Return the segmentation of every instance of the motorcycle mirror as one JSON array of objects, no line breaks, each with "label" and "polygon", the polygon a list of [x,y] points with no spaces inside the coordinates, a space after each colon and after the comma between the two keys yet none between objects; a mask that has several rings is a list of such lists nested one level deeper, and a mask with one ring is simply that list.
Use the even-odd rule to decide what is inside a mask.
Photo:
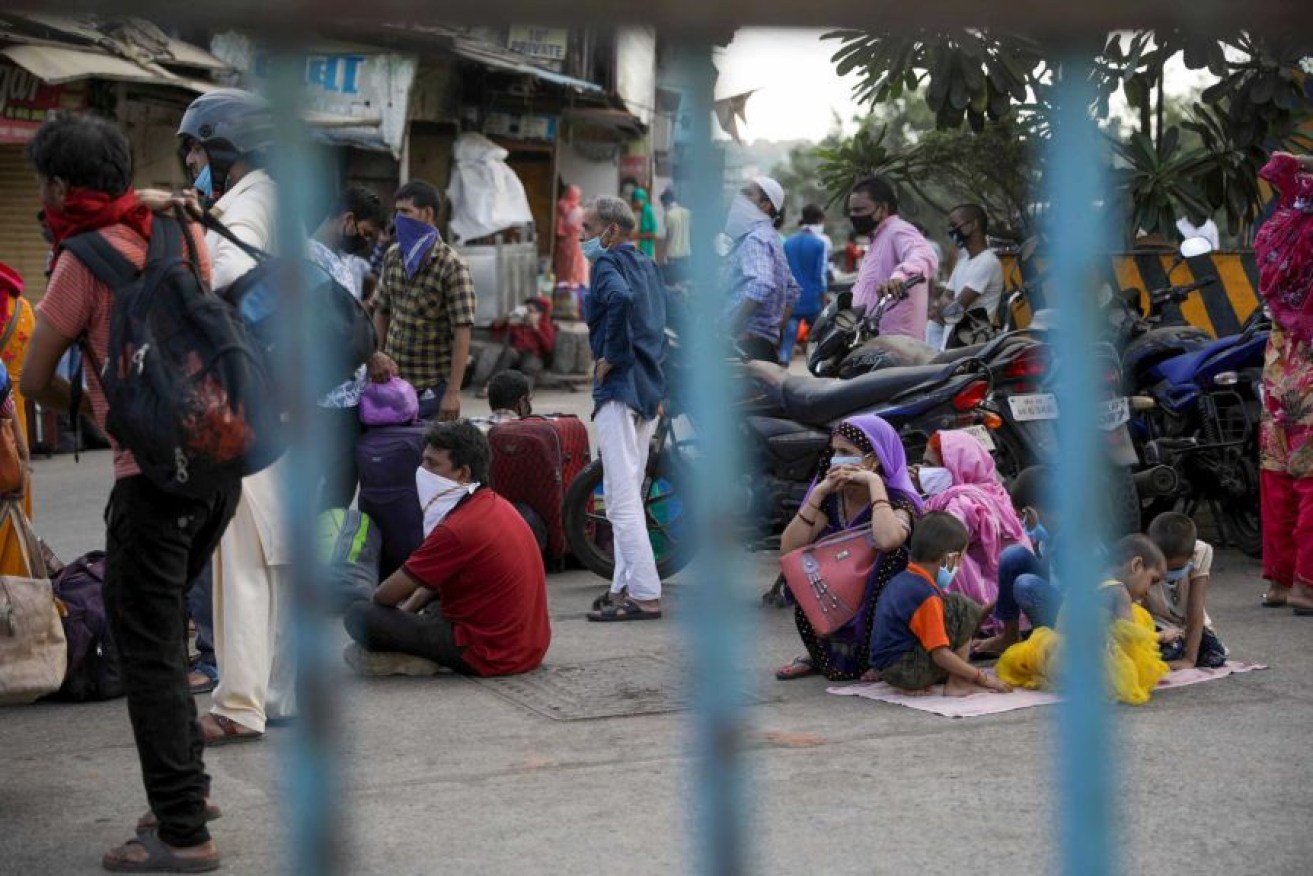
[{"label": "motorcycle mirror", "polygon": [[1183,240],[1180,246],[1179,251],[1181,257],[1186,259],[1193,258],[1211,253],[1213,249],[1211,241],[1204,237],[1188,237]]}]

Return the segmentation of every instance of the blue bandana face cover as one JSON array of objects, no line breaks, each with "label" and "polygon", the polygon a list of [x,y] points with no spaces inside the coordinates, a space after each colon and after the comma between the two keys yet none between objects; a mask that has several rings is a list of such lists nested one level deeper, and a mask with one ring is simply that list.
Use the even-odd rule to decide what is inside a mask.
[{"label": "blue bandana face cover", "polygon": [[395,215],[396,240],[399,246],[407,279],[413,278],[425,261],[432,249],[441,238],[437,229],[427,223],[401,215]]}]

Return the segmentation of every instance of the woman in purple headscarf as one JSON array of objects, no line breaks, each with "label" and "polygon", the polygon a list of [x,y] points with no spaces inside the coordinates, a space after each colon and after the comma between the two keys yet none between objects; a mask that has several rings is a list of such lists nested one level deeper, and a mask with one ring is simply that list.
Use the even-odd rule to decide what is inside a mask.
[{"label": "woman in purple headscarf", "polygon": [[777,671],[776,676],[783,681],[821,672],[830,680],[857,680],[868,668],[869,643],[877,598],[888,580],[907,566],[907,543],[922,504],[909,475],[905,452],[896,430],[878,416],[866,415],[847,419],[836,428],[804,504],[784,532],[780,549],[782,555],[839,532],[869,526],[881,555],[872,573],[861,609],[853,621],[826,638],[818,637],[800,607],[796,611],[796,624],[808,654]]}]

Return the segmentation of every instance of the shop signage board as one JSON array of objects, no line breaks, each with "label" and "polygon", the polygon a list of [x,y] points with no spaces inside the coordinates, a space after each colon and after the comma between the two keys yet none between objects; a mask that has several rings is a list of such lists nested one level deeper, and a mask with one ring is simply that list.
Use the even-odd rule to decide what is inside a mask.
[{"label": "shop signage board", "polygon": [[567,58],[569,30],[564,28],[553,28],[530,25],[510,25],[507,46],[511,51],[529,58],[555,62],[564,62]]},{"label": "shop signage board", "polygon": [[80,81],[61,85],[49,85],[22,68],[6,62],[0,62],[0,144],[21,144],[30,140],[47,116],[54,111],[80,111],[87,107],[85,83]]}]

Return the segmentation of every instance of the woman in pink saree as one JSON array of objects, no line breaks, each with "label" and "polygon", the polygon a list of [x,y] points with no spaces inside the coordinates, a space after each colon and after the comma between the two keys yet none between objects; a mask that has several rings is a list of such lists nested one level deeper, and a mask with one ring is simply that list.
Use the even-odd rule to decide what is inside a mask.
[{"label": "woman in pink saree", "polygon": [[928,494],[926,511],[946,511],[964,522],[970,534],[970,545],[948,590],[959,593],[983,605],[991,606],[997,601],[999,558],[1004,549],[1017,543],[1029,549],[1031,545],[1009,495],[999,479],[994,461],[981,443],[971,435],[958,431],[942,431],[933,435],[925,454],[925,464],[918,472],[920,487]]},{"label": "woman in pink saree", "polygon": [[581,191],[578,186],[570,185],[565,190],[557,205],[554,271],[557,284],[567,284],[573,286],[585,286],[588,281],[588,265],[583,255],[579,237],[582,229],[583,213],[581,202]]}]

